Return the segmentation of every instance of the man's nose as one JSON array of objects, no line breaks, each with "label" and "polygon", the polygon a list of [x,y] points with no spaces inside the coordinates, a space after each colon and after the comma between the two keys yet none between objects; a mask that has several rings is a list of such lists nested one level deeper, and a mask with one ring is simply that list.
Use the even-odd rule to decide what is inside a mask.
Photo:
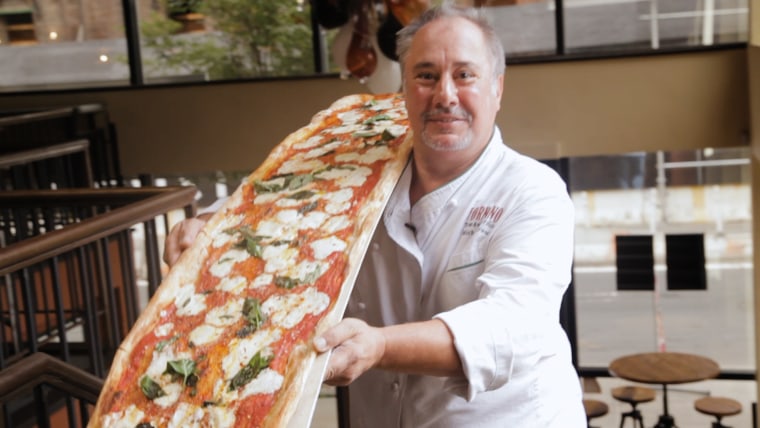
[{"label": "man's nose", "polygon": [[435,106],[450,107],[457,104],[457,89],[452,77],[443,75],[437,83],[435,90]]}]

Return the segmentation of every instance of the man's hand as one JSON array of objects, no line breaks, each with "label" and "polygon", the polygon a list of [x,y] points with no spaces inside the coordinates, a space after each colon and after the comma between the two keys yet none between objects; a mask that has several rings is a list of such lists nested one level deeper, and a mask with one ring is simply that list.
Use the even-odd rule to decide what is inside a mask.
[{"label": "man's hand", "polygon": [[359,319],[347,318],[315,339],[313,343],[315,350],[321,353],[333,349],[328,365],[324,382],[331,385],[348,385],[369,369],[376,368],[414,374],[451,377],[465,375],[450,332],[444,322],[439,319],[381,327],[371,327]]},{"label": "man's hand", "polygon": [[173,226],[166,238],[163,257],[164,261],[170,266],[174,265],[184,251],[191,246],[198,234],[205,225],[208,220],[213,214],[209,213],[198,216],[193,218],[185,219]]},{"label": "man's hand", "polygon": [[338,386],[348,385],[366,371],[376,366],[384,354],[385,340],[380,328],[371,327],[363,321],[351,318],[347,318],[314,340],[314,347],[320,353],[332,349],[333,353],[330,357],[324,381],[326,384]]}]

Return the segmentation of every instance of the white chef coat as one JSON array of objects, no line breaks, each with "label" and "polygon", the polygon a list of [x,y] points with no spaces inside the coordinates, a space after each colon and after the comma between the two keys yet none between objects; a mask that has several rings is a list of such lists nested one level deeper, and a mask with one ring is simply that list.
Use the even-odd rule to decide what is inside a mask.
[{"label": "white chef coat", "polygon": [[569,282],[573,247],[574,211],[564,183],[552,169],[505,146],[497,127],[489,144],[471,168],[453,181],[421,198],[412,208],[409,202],[411,167],[407,167],[390,199],[361,268],[346,313],[377,327],[438,318],[445,322],[451,332],[464,369],[463,379],[402,374],[374,369],[361,376],[349,388],[351,428],[380,427],[445,427],[580,428],[586,426],[578,377],[572,365],[569,342],[558,320],[560,302]]}]

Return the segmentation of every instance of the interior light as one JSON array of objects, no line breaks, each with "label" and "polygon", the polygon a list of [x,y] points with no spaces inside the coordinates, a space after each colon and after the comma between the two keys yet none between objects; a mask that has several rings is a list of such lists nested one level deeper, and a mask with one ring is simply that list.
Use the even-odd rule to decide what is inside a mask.
[{"label": "interior light", "polygon": [[99,59],[100,62],[105,63],[109,61],[109,59],[108,55],[104,54],[100,54]]},{"label": "interior light", "polygon": [[49,39],[52,40],[57,40],[58,36],[58,33],[55,31],[51,31],[49,34]]},{"label": "interior light", "polygon": [[714,154],[714,149],[710,147],[708,147],[703,149],[703,155],[706,157],[712,157]]}]

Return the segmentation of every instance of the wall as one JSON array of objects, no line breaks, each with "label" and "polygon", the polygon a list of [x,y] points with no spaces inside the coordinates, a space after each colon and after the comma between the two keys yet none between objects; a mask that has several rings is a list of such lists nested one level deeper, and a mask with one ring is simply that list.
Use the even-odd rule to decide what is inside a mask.
[{"label": "wall", "polygon": [[[640,150],[675,149],[745,145],[748,123],[747,55],[744,48],[700,53],[510,66],[507,71],[503,106],[497,119],[509,144],[533,156],[546,157],[616,153]],[[152,173],[189,173],[219,170],[251,170],[261,163],[271,148],[286,135],[307,123],[313,114],[342,95],[366,91],[357,81],[327,77],[317,78],[175,87],[0,96],[0,109],[101,102],[107,105],[118,132],[122,163],[125,174]]]},{"label": "wall", "polygon": [[[760,0],[750,0],[750,45],[747,50],[748,64],[750,111],[752,158],[753,210],[753,232],[754,236],[753,243],[754,258],[755,324],[755,347],[756,369],[760,367],[760,320],[758,316],[760,312],[760,265],[760,214],[760,191],[756,190],[760,188]],[[760,383],[758,381],[757,396],[760,397]]]}]

